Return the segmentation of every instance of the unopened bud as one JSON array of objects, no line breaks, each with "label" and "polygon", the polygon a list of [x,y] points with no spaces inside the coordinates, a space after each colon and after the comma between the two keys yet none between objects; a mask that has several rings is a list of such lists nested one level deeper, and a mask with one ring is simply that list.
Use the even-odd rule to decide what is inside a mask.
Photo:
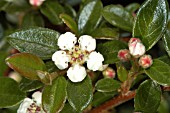
[{"label": "unopened bud", "polygon": [[147,68],[151,66],[153,62],[151,56],[149,55],[142,55],[144,56],[140,57],[139,61],[139,65],[143,68]]},{"label": "unopened bud", "polygon": [[103,76],[106,78],[114,78],[116,73],[115,74],[115,70],[111,69],[113,68],[107,67],[103,72]]},{"label": "unopened bud", "polygon": [[128,61],[129,60],[131,56],[129,52],[129,50],[125,49],[121,50],[119,50],[118,54],[118,58],[122,61]]},{"label": "unopened bud", "polygon": [[130,54],[134,56],[135,58],[139,58],[140,56],[144,55],[145,51],[145,47],[141,42],[140,40],[136,38],[132,38],[129,42],[129,48]]},{"label": "unopened bud", "polygon": [[42,3],[46,0],[29,0],[29,3],[34,6],[37,7],[41,5],[42,5]]}]

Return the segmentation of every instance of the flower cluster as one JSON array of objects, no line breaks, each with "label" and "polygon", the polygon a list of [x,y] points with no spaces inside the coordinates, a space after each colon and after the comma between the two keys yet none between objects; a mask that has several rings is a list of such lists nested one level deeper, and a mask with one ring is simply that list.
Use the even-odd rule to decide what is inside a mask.
[{"label": "flower cluster", "polygon": [[94,51],[96,47],[96,40],[90,36],[88,35],[79,36],[78,43],[77,42],[77,37],[73,34],[70,32],[66,32],[65,34],[61,34],[58,40],[58,45],[61,50],[57,51],[52,55],[52,59],[57,67],[61,70],[65,69],[69,67],[69,62],[71,65],[72,66],[68,69],[67,74],[68,78],[73,82],[81,82],[86,76],[86,70],[84,66],[83,65],[86,61],[87,63],[87,69],[95,71],[100,70],[103,68],[103,64],[102,63],[104,60],[103,56],[98,52]]},{"label": "flower cluster", "polygon": [[141,67],[143,68],[147,68],[151,66],[152,64],[152,59],[150,55],[144,55],[146,51],[145,48],[145,47],[142,43],[140,39],[136,38],[132,38],[129,40],[128,47],[129,45],[129,50],[125,49],[119,51],[118,54],[118,58],[122,61],[127,61],[131,58],[131,54],[134,58],[139,58],[139,62],[138,62]]},{"label": "flower cluster", "polygon": [[46,0],[29,0],[29,3],[33,6],[37,7],[42,5],[42,3]]},{"label": "flower cluster", "polygon": [[23,99],[25,100],[20,104],[18,111],[17,109],[17,113],[45,113],[42,108],[41,105],[42,93],[38,91],[34,93],[33,92],[32,99],[28,98]]}]

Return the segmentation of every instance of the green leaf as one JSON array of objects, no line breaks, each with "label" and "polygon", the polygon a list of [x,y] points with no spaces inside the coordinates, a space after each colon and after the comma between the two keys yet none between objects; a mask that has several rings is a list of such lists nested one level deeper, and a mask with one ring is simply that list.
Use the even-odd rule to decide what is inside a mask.
[{"label": "green leaf", "polygon": [[161,99],[161,90],[159,85],[154,82],[150,80],[147,80],[142,83],[141,84],[137,90],[137,92],[135,98],[135,111],[141,111],[143,113],[156,113],[157,110],[159,106]]},{"label": "green leaf", "polygon": [[138,3],[132,3],[130,4],[125,7],[127,11],[128,10],[130,13],[134,13],[140,6],[140,4]]},{"label": "green leaf", "polygon": [[121,65],[121,66],[118,67],[117,72],[118,77],[120,81],[124,82],[127,78],[128,74],[128,72],[125,67]]},{"label": "green leaf", "polygon": [[77,35],[79,34],[78,31],[79,33],[78,28],[78,27],[76,23],[73,19],[73,18],[66,14],[60,14],[60,17],[62,20],[70,29],[72,31]]},{"label": "green leaf", "polygon": [[157,113],[169,113],[170,112],[169,108],[169,104],[166,98],[161,98],[161,102],[158,109]]},{"label": "green leaf", "polygon": [[44,27],[44,21],[40,14],[37,12],[28,12],[28,13],[24,15],[23,19],[22,24],[21,23],[22,28],[26,28],[34,26]]},{"label": "green leaf", "polygon": [[78,113],[80,112],[76,112],[69,103],[66,103],[64,106],[64,107],[60,113]]},{"label": "green leaf", "polygon": [[47,1],[45,2],[44,2],[42,6],[40,8],[41,13],[47,17],[50,21],[51,22],[56,25],[63,23],[62,22],[60,18],[59,17],[60,14],[63,13],[64,13],[64,9],[58,2],[54,1]]},{"label": "green leaf", "polygon": [[0,108],[5,108],[10,107],[16,105],[22,101],[26,96],[27,95],[23,92],[19,90],[18,83],[12,79],[10,78],[4,77],[0,77],[0,85],[1,83],[0,88]]},{"label": "green leaf", "polygon": [[122,49],[126,49],[127,48],[127,44],[121,41],[117,40],[112,40],[114,41],[110,41],[103,43],[101,43],[97,45],[97,51],[101,53],[104,57],[104,64],[112,64],[118,61],[119,61],[118,56],[117,58],[118,51]]},{"label": "green leaf", "polygon": [[46,67],[43,61],[38,57],[34,55],[27,53],[19,53],[15,54],[11,56],[6,59],[6,62],[10,68],[11,68],[22,75],[23,76],[30,79],[34,80],[38,80],[39,78],[37,74],[37,70],[45,71],[46,69]]},{"label": "green leaf", "polygon": [[119,34],[118,29],[110,28],[97,28],[99,29],[95,29],[92,33],[91,35],[95,38],[98,39],[104,39],[111,40],[118,39],[119,38]]},{"label": "green leaf", "polygon": [[166,32],[164,36],[163,37],[164,45],[165,49],[169,56],[170,56],[170,31],[168,30],[166,30]]},{"label": "green leaf", "polygon": [[54,80],[53,81],[52,85],[46,86],[43,91],[42,98],[42,102],[43,108],[46,112],[47,113],[57,113],[61,111],[64,106],[64,104],[66,100],[66,90],[67,82],[63,76],[60,76],[58,77]]},{"label": "green leaf", "polygon": [[7,71],[8,67],[5,62],[5,60],[8,55],[6,52],[2,51],[0,51],[0,76],[3,76],[6,71]]},{"label": "green leaf", "polygon": [[133,21],[133,17],[132,14],[120,5],[109,5],[105,7],[104,8],[102,14],[105,19],[111,24],[114,26],[115,26],[124,30],[127,31],[131,32],[132,30]]},{"label": "green leaf", "polygon": [[0,42],[3,37],[4,31],[2,26],[0,22]]},{"label": "green leaf", "polygon": [[157,59],[169,65],[170,65],[170,57],[167,55],[163,55],[165,56],[162,56],[158,58]]},{"label": "green leaf", "polygon": [[80,14],[78,20],[78,28],[82,35],[83,34],[89,34],[96,28],[99,23],[99,20],[100,22],[102,15],[101,17],[101,12],[103,7],[102,2],[99,0],[94,0],[89,2],[85,5],[84,6],[80,12]]},{"label": "green leaf", "polygon": [[[87,74],[87,76],[82,82],[74,83],[70,81],[68,81],[67,92],[68,100],[70,104],[76,111],[80,112],[84,110],[91,102],[92,101],[93,91],[92,82],[89,76]],[[79,76],[78,74],[77,76]]]},{"label": "green leaf", "polygon": [[52,54],[58,49],[57,43],[58,41],[59,33],[53,30],[51,30],[46,28],[34,27],[36,28],[31,28],[19,31],[12,34],[7,37],[8,38],[8,42],[15,48],[19,50],[21,52],[25,52],[33,54],[38,56],[42,58],[43,59],[51,59]]},{"label": "green leaf", "polygon": [[100,105],[108,100],[112,98],[116,95],[116,92],[96,92],[93,97],[92,106],[96,107]]},{"label": "green leaf", "polygon": [[145,70],[145,73],[152,79],[158,83],[162,85],[170,85],[170,66],[162,61],[157,59],[156,59],[152,61],[154,62],[153,63],[152,66],[148,69]]},{"label": "green leaf", "polygon": [[19,86],[20,90],[24,92],[30,92],[38,89],[42,87],[44,85],[39,81],[35,80],[31,80],[24,78],[23,78],[20,83]]},{"label": "green leaf", "polygon": [[100,92],[110,92],[118,90],[120,87],[120,82],[117,81],[113,79],[109,78],[106,78],[102,79],[98,81],[97,82],[95,85],[96,90]]},{"label": "green leaf", "polygon": [[152,48],[162,36],[165,30],[167,25],[168,13],[168,8],[167,1],[165,0],[147,0],[140,8],[137,14],[137,17],[134,24],[133,29],[133,37],[136,37],[141,39],[146,48],[146,50],[148,50]]},{"label": "green leaf", "polygon": [[50,73],[54,72],[59,71],[59,70],[56,65],[55,65],[53,61],[49,61],[45,63],[46,66],[49,73]]}]

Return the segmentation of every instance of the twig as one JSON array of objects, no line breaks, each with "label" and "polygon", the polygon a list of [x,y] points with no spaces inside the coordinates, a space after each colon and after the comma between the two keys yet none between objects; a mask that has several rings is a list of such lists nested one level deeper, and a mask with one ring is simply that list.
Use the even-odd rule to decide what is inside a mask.
[{"label": "twig", "polygon": [[93,109],[88,113],[102,113],[108,110],[121,104],[125,102],[134,98],[136,93],[134,92],[136,91],[130,91],[125,95],[120,95],[116,97],[109,101],[108,101],[105,103],[101,105],[100,106]]}]

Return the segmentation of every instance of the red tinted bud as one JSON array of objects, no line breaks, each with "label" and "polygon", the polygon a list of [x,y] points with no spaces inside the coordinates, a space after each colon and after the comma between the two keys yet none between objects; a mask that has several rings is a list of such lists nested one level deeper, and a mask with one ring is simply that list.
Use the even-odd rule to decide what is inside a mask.
[{"label": "red tinted bud", "polygon": [[139,65],[143,68],[147,68],[151,66],[153,62],[151,56],[149,55],[143,55],[139,60]]},{"label": "red tinted bud", "polygon": [[128,61],[129,60],[131,56],[129,52],[129,50],[125,49],[121,50],[119,50],[118,54],[118,58],[122,61]]},{"label": "red tinted bud", "polygon": [[134,42],[140,42],[142,41],[138,38],[131,38],[129,41],[128,45]]},{"label": "red tinted bud", "polygon": [[107,67],[103,72],[103,76],[106,78],[114,78],[116,73],[115,74],[115,70],[111,69],[113,68]]}]

